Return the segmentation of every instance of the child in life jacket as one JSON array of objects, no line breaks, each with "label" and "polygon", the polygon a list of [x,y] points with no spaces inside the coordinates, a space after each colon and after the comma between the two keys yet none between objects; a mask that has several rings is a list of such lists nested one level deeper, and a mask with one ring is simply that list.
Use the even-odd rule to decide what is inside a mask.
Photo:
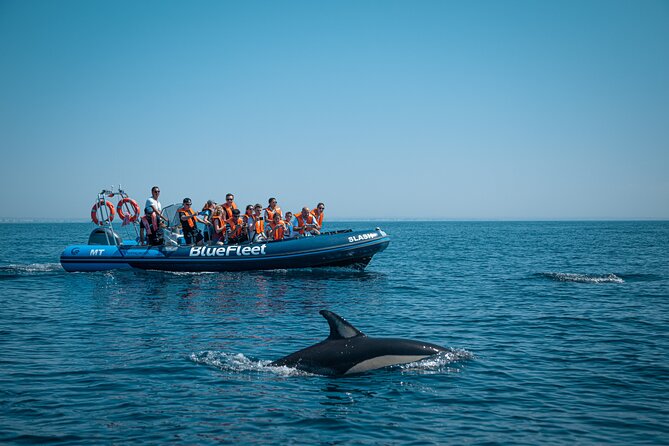
[{"label": "child in life jacket", "polygon": [[286,230],[285,223],[281,219],[281,215],[277,212],[273,214],[273,219],[270,223],[266,229],[266,235],[268,239],[273,240],[283,240]]},{"label": "child in life jacket", "polygon": [[291,239],[297,237],[298,235],[295,229],[293,220],[293,213],[289,211],[287,212],[286,213],[284,222],[285,224],[285,230],[284,239]]}]

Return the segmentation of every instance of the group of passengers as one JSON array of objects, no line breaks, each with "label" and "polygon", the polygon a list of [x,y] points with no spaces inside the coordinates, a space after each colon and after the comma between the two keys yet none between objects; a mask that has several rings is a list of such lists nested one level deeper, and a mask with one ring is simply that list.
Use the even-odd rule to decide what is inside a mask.
[{"label": "group of passengers", "polygon": [[[219,205],[211,200],[207,201],[200,212],[192,210],[192,200],[184,197],[182,205],[177,211],[184,239],[186,244],[234,244],[247,241],[284,240],[309,235],[319,235],[323,225],[325,204],[320,203],[312,210],[305,206],[295,217],[292,212],[283,213],[277,205],[277,200],[273,197],[268,200],[268,205],[265,209],[261,204],[247,205],[243,215],[234,201],[234,195],[230,193],[225,196],[225,203]],[[140,244],[160,245],[164,244],[162,228],[169,223],[162,213],[162,208],[158,198],[161,190],[155,185],[151,190],[152,196],[148,198],[145,207],[145,213],[140,222]],[[205,225],[204,235],[198,227],[197,223]]]}]

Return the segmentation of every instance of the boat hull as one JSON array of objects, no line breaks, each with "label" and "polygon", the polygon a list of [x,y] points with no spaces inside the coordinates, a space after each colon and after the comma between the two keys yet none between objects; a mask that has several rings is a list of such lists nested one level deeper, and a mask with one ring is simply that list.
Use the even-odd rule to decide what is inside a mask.
[{"label": "boat hull", "polygon": [[117,269],[131,269],[188,272],[214,272],[346,266],[362,269],[367,265],[373,256],[387,247],[391,240],[386,233],[378,229],[367,231],[345,231],[282,241],[247,243],[235,245],[189,246],[168,246],[152,247],[127,245],[72,245],[65,248],[60,257],[61,264],[66,271],[73,272],[103,271]]}]

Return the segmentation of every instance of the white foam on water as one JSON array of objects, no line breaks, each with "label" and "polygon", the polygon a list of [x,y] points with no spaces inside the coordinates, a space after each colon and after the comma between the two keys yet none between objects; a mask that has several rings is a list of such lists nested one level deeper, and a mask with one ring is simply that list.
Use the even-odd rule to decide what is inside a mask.
[{"label": "white foam on water", "polygon": [[35,263],[33,264],[12,264],[1,267],[4,271],[14,272],[19,274],[24,273],[30,274],[31,273],[36,273],[60,271],[64,271],[60,263]]},{"label": "white foam on water", "polygon": [[230,353],[211,351],[202,351],[200,352],[191,354],[189,359],[195,363],[215,367],[224,371],[238,373],[246,373],[250,372],[261,373],[271,373],[282,376],[313,376],[312,374],[293,368],[283,366],[279,367],[270,366],[272,361],[268,360],[256,360],[248,357],[240,353]]},{"label": "white foam on water", "polygon": [[[318,376],[311,373],[285,366],[269,366],[273,362],[269,360],[258,360],[250,358],[240,353],[229,353],[213,351],[202,351],[190,355],[189,359],[197,364],[205,365],[217,368],[223,371],[242,374],[251,372],[256,373],[270,373],[284,377],[299,376]],[[425,374],[431,374],[459,372],[458,368],[451,367],[453,363],[473,359],[474,355],[469,351],[462,349],[451,349],[451,350],[411,363],[394,366],[390,368],[405,372]]]},{"label": "white foam on water", "polygon": [[437,354],[412,363],[395,366],[403,372],[412,372],[432,374],[447,372],[457,372],[461,371],[457,368],[452,367],[452,364],[461,361],[471,360],[474,359],[474,355],[469,351],[462,349],[450,349],[449,351],[441,352]]},{"label": "white foam on water", "polygon": [[218,274],[220,273],[214,272],[205,271],[199,272],[193,272],[171,271],[165,271],[151,270],[149,271],[163,273],[167,275],[180,276],[201,276]]},{"label": "white foam on water", "polygon": [[541,275],[550,279],[557,281],[564,282],[587,283],[599,284],[604,283],[615,283],[620,284],[624,283],[624,280],[612,273],[599,275],[597,274],[584,274],[572,273],[550,272],[545,273],[541,273]]}]

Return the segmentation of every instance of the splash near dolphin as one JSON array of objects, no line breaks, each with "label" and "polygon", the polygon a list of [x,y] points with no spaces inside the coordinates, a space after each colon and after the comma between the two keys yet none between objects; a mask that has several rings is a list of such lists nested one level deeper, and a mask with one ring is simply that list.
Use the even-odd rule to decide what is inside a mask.
[{"label": "splash near dolphin", "polygon": [[370,338],[337,314],[326,310],[321,310],[320,314],[327,320],[330,328],[330,334],[324,341],[293,353],[269,364],[276,367],[286,366],[312,373],[327,375],[345,375],[365,372],[390,366],[410,363],[451,350],[440,346],[424,342],[404,339],[386,338]]}]

